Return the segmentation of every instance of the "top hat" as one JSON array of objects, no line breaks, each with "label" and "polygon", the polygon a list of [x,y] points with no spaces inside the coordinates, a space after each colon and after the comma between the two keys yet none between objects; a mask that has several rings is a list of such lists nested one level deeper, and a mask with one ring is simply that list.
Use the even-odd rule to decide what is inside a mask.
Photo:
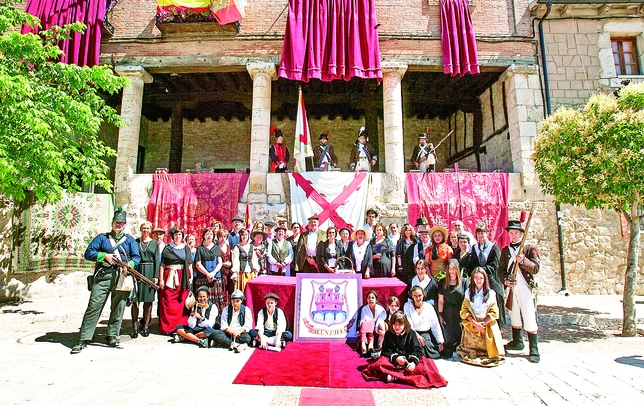
[{"label": "top hat", "polygon": [[518,220],[509,220],[508,222],[508,226],[506,227],[506,231],[514,230],[518,230],[522,232],[525,232],[524,228],[522,228],[522,225],[520,221]]},{"label": "top hat", "polygon": [[427,135],[425,133],[421,133],[418,135],[418,139],[427,139]]}]

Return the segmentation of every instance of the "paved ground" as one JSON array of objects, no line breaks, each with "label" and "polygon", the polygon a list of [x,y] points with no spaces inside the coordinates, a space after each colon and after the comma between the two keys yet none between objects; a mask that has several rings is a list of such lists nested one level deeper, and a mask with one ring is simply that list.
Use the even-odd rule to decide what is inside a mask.
[{"label": "paved ground", "polygon": [[[193,345],[169,344],[166,337],[158,335],[133,340],[122,335],[123,349],[109,348],[93,344],[80,354],[72,356],[68,352],[77,339],[77,333],[89,293],[79,289],[78,294],[72,298],[40,299],[20,304],[0,305],[0,404],[58,405],[63,404],[97,404],[168,405],[196,403],[201,395],[219,405],[297,405],[301,391],[300,387],[271,387],[232,385],[233,380],[253,351],[236,354],[220,349],[200,349]],[[616,331],[599,330],[597,326],[613,326],[621,316],[620,298],[615,296],[553,296],[540,298],[541,344],[542,363],[530,364],[523,355],[509,357],[505,365],[496,368],[484,369],[444,360],[436,361],[438,368],[449,383],[445,388],[434,390],[371,390],[376,405],[470,405],[474,406],[594,404],[603,405],[644,404],[644,338],[620,338]],[[97,340],[102,340],[105,333],[105,317],[97,330]],[[644,316],[644,298],[638,297],[638,313]],[[125,320],[123,334],[129,333],[130,322]],[[310,362],[309,354],[303,354],[302,362]]]}]

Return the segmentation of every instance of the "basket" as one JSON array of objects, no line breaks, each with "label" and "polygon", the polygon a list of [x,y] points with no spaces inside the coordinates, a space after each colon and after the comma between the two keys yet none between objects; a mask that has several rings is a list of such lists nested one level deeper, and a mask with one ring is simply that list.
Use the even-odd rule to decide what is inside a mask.
[{"label": "basket", "polygon": [[350,258],[349,258],[345,256],[340,256],[342,257],[337,258],[336,264],[342,259],[348,261],[351,267],[350,269],[342,269],[336,268],[335,271],[336,274],[351,274],[355,273],[353,263]]}]

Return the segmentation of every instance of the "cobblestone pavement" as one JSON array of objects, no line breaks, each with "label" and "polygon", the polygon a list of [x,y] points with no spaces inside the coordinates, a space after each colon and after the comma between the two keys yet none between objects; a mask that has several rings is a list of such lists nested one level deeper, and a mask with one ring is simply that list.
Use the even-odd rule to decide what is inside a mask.
[{"label": "cobblestone pavement", "polygon": [[[114,349],[95,343],[78,355],[69,355],[70,348],[77,341],[77,333],[87,299],[87,292],[72,298],[44,299],[12,305],[0,304],[0,404],[35,405],[84,404],[174,405],[198,402],[202,399],[212,399],[216,405],[297,405],[302,388],[233,385],[232,381],[254,350],[237,354],[221,349],[201,349],[194,345],[170,344],[167,337],[154,334],[147,338],[129,339],[130,321],[124,320],[122,348]],[[616,331],[599,330],[595,319],[619,317],[619,297],[580,297],[541,299],[541,320],[550,322],[540,328],[542,362],[538,364],[529,364],[524,354],[509,356],[505,364],[495,368],[485,369],[445,360],[436,360],[439,370],[450,384],[438,390],[371,390],[376,405],[495,405],[607,405],[644,404],[644,338],[621,338]],[[100,343],[104,338],[106,317],[102,318],[95,339]],[[309,354],[303,354],[302,362],[310,362]]]}]

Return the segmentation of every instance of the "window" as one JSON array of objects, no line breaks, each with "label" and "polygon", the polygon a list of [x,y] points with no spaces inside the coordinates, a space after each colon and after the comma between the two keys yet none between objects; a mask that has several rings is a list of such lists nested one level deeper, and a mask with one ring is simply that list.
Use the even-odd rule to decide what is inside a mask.
[{"label": "window", "polygon": [[636,43],[636,39],[633,37],[627,37],[623,38],[611,38],[611,44],[616,72],[617,76],[624,75],[639,75],[640,73],[638,57]]}]

